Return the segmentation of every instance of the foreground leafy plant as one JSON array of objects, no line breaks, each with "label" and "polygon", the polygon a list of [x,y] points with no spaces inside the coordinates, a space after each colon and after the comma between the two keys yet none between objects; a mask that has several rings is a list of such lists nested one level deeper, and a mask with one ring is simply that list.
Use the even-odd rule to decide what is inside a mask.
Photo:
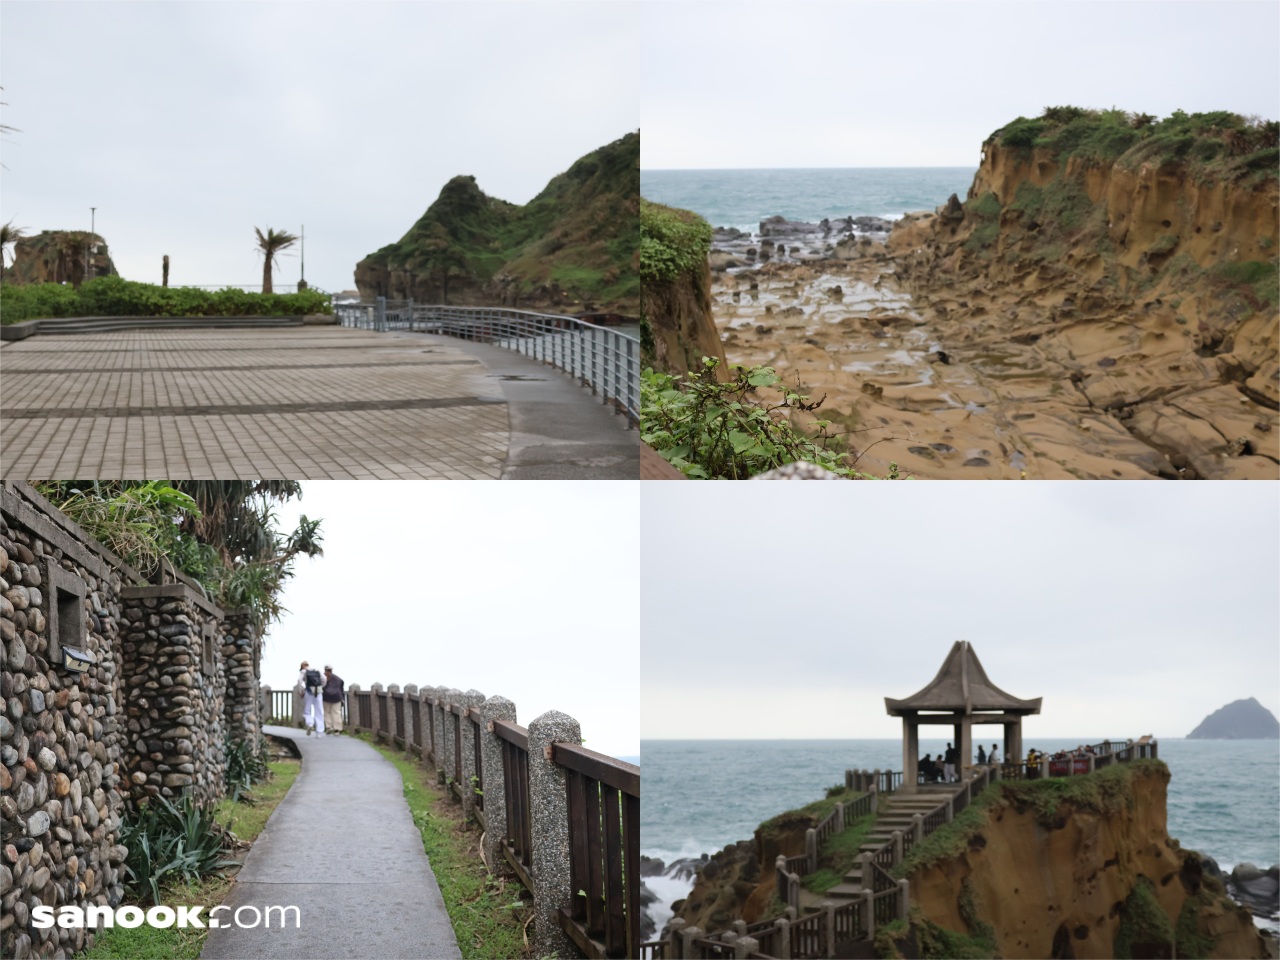
[{"label": "foreground leafy plant", "polygon": [[[731,367],[731,379],[724,383],[715,378],[719,359],[704,357],[702,370],[685,378],[646,369],[642,375],[641,406],[641,439],[690,479],[743,479],[792,462],[808,462],[850,479],[875,479],[852,468],[845,454],[828,448],[827,443],[838,439],[826,431],[831,421],[817,419],[818,434],[812,438],[800,434],[789,421],[791,411],[812,412],[822,404],[782,385],[782,380],[771,367]],[[776,387],[781,396],[772,402],[753,398],[757,391]],[[897,479],[896,465],[892,467],[890,479]]]},{"label": "foreground leafy plant", "polygon": [[190,795],[185,795],[176,804],[163,797],[155,797],[136,806],[122,827],[120,841],[128,850],[125,866],[130,876],[129,888],[133,896],[161,903],[160,888],[163,883],[179,880],[191,881],[231,866],[239,866],[239,861],[225,859],[226,833],[216,822],[211,808],[197,805]]}]

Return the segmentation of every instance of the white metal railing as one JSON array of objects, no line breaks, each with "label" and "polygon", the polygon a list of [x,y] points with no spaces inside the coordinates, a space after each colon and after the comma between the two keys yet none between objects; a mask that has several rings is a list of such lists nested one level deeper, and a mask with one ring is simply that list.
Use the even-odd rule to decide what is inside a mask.
[{"label": "white metal railing", "polygon": [[498,345],[551,365],[574,377],[623,411],[634,425],[639,420],[639,340],[635,336],[569,317],[504,308],[427,305],[377,298],[375,302],[334,303],[333,309],[343,326],[380,331],[405,331],[441,334]]}]

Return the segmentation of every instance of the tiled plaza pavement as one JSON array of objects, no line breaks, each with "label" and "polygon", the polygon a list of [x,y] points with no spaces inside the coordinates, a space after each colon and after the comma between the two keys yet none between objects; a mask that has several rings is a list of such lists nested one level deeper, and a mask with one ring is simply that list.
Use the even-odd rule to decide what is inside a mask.
[{"label": "tiled plaza pavement", "polygon": [[[487,369],[471,346],[444,337],[379,333],[335,327],[157,330],[32,337],[0,347],[0,474],[13,479],[211,478],[494,479],[503,474],[511,446],[508,404],[501,378]],[[562,380],[547,389],[580,391],[566,377],[523,358],[538,378]],[[584,406],[593,400],[581,390]]]}]

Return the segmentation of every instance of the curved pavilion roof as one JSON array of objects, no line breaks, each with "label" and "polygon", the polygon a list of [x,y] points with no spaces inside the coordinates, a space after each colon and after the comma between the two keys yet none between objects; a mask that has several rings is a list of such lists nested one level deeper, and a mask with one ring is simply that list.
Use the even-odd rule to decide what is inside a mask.
[{"label": "curved pavilion roof", "polygon": [[1026,700],[1012,696],[993,684],[987,676],[971,645],[966,641],[956,641],[934,680],[918,692],[902,700],[884,698],[888,715],[896,716],[923,711],[953,711],[969,714],[975,711],[1002,711],[1006,713],[1022,715],[1040,713],[1042,698]]}]

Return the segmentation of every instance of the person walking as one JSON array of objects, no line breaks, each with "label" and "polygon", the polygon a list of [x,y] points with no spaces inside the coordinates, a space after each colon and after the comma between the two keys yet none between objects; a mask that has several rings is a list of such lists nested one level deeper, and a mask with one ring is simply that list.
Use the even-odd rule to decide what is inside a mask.
[{"label": "person walking", "polygon": [[979,744],[977,755],[977,765],[981,766],[986,764],[987,760],[985,751],[983,746]]},{"label": "person walking", "polygon": [[342,732],[342,704],[344,697],[344,680],[334,673],[330,665],[325,665],[324,670],[325,681],[322,694],[325,728],[328,733],[336,735]]},{"label": "person walking", "polygon": [[322,736],[325,730],[324,717],[321,705],[320,695],[325,681],[318,670],[310,669],[308,661],[302,661],[298,681],[303,686],[304,706],[304,724],[308,737],[314,732],[317,736]]}]

